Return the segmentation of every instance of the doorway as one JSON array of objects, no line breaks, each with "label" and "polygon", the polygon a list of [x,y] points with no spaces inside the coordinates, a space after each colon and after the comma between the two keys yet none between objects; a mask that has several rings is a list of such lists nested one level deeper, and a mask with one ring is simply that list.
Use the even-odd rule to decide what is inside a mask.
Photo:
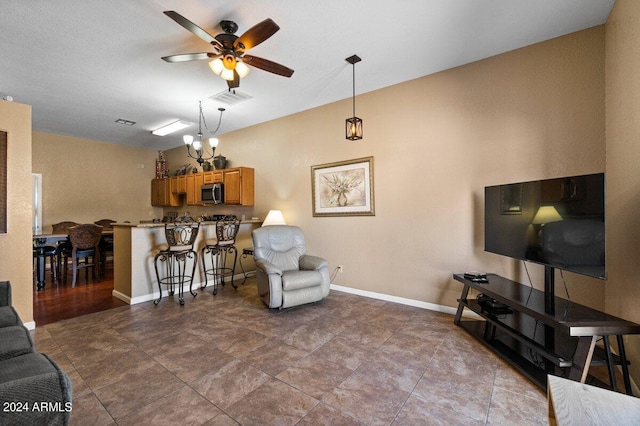
[{"label": "doorway", "polygon": [[[113,279],[113,267],[106,267],[104,275],[98,283],[94,279],[85,280],[81,277],[76,287],[72,288],[70,284],[55,282],[49,272],[45,273],[45,288],[37,291],[34,280],[33,293],[33,315],[36,326],[40,326],[79,316],[127,305],[128,304],[112,296],[114,286]],[[42,233],[42,174],[32,172],[32,233]]]}]

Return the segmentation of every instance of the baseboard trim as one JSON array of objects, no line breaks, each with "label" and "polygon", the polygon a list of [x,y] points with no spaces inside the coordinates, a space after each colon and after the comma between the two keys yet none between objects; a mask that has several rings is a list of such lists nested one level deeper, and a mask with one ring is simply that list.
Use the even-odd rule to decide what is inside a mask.
[{"label": "baseboard trim", "polygon": [[36,325],[35,321],[32,321],[24,323],[23,324],[27,329],[31,331],[36,329]]},{"label": "baseboard trim", "polygon": [[[380,300],[406,305],[448,314],[455,315],[457,311],[457,307],[453,307],[442,305],[416,300],[369,291],[347,287],[332,283],[329,287],[333,290],[353,294]],[[465,309],[462,316],[474,318],[480,318],[478,315]]]},{"label": "baseboard trim", "polygon": [[[126,295],[114,289],[112,292],[112,296],[130,305],[138,304],[154,300],[158,298],[160,294],[159,291],[140,296],[132,297]],[[241,281],[245,278],[243,274],[235,274],[233,281],[236,282]],[[200,280],[199,282],[194,282],[192,286],[196,290],[200,290],[203,284]],[[170,297],[167,290],[163,289],[162,296],[165,297]],[[185,295],[189,293],[188,285],[185,288]],[[204,288],[209,288],[214,285],[210,283]],[[229,279],[228,275],[225,280]]]}]

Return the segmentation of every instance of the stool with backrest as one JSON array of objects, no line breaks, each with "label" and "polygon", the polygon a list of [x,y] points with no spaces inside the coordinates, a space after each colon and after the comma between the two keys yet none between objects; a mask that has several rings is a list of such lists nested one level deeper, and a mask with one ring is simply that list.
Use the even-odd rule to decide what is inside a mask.
[{"label": "stool with backrest", "polygon": [[[114,243],[112,234],[109,235],[103,235],[101,239],[99,244],[100,254],[100,272],[103,276],[105,272],[105,266],[108,252],[113,255],[113,247]],[[112,224],[116,222],[115,220],[107,219],[102,219],[93,223],[103,227],[103,232],[106,230],[111,231],[114,229]]]},{"label": "stool with backrest", "polygon": [[[233,281],[237,258],[237,250],[235,246],[236,237],[240,226],[240,222],[235,215],[230,215],[221,220],[216,222],[215,228],[216,236],[215,238],[205,240],[205,244],[201,250],[202,263],[205,279],[205,284],[202,288],[208,286],[208,278],[211,277],[213,284],[213,294],[217,295],[218,284],[225,285],[225,275],[230,273],[232,287],[237,288]],[[227,267],[227,256],[233,254],[233,267]],[[208,267],[206,260],[207,256],[210,260],[210,264]]]},{"label": "stool with backrest", "polygon": [[[99,281],[99,274],[96,276],[96,266],[99,266],[100,259],[99,244],[102,234],[102,227],[94,224],[82,224],[69,228],[69,237],[72,247],[71,257],[72,259],[72,287],[75,287],[77,280],[77,273],[79,269],[85,269],[85,281],[88,281],[88,269],[91,268],[93,278]],[[64,276],[66,281],[66,261]]]},{"label": "stool with backrest", "polygon": [[[190,216],[184,216],[175,218],[174,223],[165,223],[165,235],[167,243],[159,251],[154,258],[154,266],[160,294],[158,299],[153,301],[156,306],[162,299],[162,285],[166,285],[170,296],[174,295],[176,288],[178,289],[179,299],[180,305],[184,305],[183,291],[186,281],[189,280],[189,290],[193,297],[197,296],[192,287],[197,261],[197,253],[193,249],[195,240],[197,236],[200,223],[196,222]],[[187,275],[187,267],[190,260],[193,264],[191,268],[191,274]],[[164,270],[162,276],[159,270]]]}]

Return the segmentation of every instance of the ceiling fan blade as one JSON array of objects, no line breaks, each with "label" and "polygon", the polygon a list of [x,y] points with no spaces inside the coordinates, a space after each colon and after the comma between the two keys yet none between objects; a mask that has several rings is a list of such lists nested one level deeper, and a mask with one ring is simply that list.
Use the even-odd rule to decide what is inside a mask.
[{"label": "ceiling fan blade", "polygon": [[271,19],[268,18],[263,21],[255,25],[248,30],[234,42],[234,48],[241,50],[248,50],[256,46],[269,38],[281,28]]},{"label": "ceiling fan blade", "polygon": [[162,57],[163,60],[170,63],[191,61],[200,60],[212,59],[221,56],[221,55],[213,53],[205,52],[195,53],[180,54]]},{"label": "ceiling fan blade", "polygon": [[192,22],[181,15],[174,11],[164,11],[163,13],[172,19],[177,23],[198,37],[207,42],[217,47],[222,47],[220,43],[212,36],[201,28]]},{"label": "ceiling fan blade", "polygon": [[280,75],[286,77],[291,77],[294,72],[294,70],[269,60],[258,57],[251,55],[243,55],[242,60],[247,64],[263,70],[269,72]]}]

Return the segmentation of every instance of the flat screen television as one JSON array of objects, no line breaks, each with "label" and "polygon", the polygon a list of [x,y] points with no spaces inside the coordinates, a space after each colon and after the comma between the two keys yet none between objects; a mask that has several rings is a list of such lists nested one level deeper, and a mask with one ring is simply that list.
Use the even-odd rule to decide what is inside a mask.
[{"label": "flat screen television", "polygon": [[553,268],[560,269],[601,279],[606,278],[605,251],[605,178],[604,173],[593,174],[506,184],[485,187],[485,251],[545,265],[545,280],[549,274],[552,283]]}]

